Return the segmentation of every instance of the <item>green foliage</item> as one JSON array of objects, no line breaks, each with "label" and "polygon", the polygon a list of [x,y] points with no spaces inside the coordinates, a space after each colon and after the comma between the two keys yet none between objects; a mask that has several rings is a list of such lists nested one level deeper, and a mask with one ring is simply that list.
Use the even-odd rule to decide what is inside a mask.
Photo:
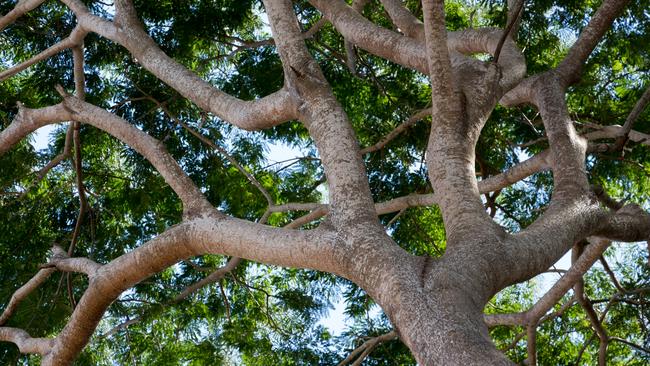
[{"label": "green foliage", "polygon": [[[368,337],[384,334],[392,327],[363,289],[333,275],[243,262],[232,274],[175,304],[175,295],[226,262],[224,257],[208,255],[182,262],[134,287],[111,306],[94,337],[79,359],[77,365],[238,365],[328,365],[337,363]],[[236,217],[259,220],[267,205],[265,198],[223,154],[208,147],[177,123],[188,125],[228,152],[267,189],[276,203],[323,201],[323,171],[316,149],[305,128],[295,121],[260,132],[242,132],[201,110],[142,68],[126,50],[91,33],[85,40],[86,100],[119,115],[160,141],[218,209]],[[234,43],[268,38],[260,2],[227,0],[135,1],[136,9],[148,31],[165,52],[209,82],[247,101],[274,92],[283,85],[282,65],[272,43],[232,54]],[[135,248],[181,220],[181,203],[153,167],[134,151],[97,129],[85,125],[80,129],[84,181],[91,210],[84,220],[75,253],[103,264]],[[67,125],[53,130],[48,148],[38,151],[26,139],[0,158],[0,306],[45,263],[52,243],[69,246],[79,210],[74,168],[67,158],[41,181],[36,180],[36,172],[63,151]],[[351,120],[361,147],[371,146],[418,110],[428,107],[430,95],[427,77],[357,49],[357,73],[353,75],[345,63],[344,40],[329,24],[306,42]],[[634,0],[588,61],[582,81],[570,90],[567,101],[574,120],[605,125],[621,124],[649,82],[650,1]],[[527,1],[518,37],[530,74],[545,71],[559,63],[599,1]],[[409,194],[432,192],[423,161],[431,120],[417,122],[380,150],[364,156],[372,193],[377,202]],[[532,108],[508,109],[498,107],[491,115],[477,145],[477,168],[483,180],[548,147],[540,119]],[[58,1],[48,1],[4,30],[0,38],[0,64],[5,68],[26,60],[55,43],[74,28],[74,16]],[[18,100],[32,108],[60,102],[53,85],[73,89],[71,52],[63,52],[0,84],[0,123],[4,129],[16,114]],[[623,152],[593,154],[587,164],[591,183],[602,185],[611,196],[648,206],[650,196],[650,152],[646,146],[629,143]],[[441,214],[436,207],[410,209],[380,217],[397,244],[415,255],[440,256],[447,246]],[[56,274],[23,302],[8,324],[23,327],[33,336],[52,336],[61,330],[72,311],[61,274]],[[580,307],[574,305],[562,316],[541,324],[538,334],[539,364],[573,364],[584,343],[594,335]],[[500,192],[495,199],[496,218],[514,233],[534,221],[548,204],[553,183],[551,173],[540,173]],[[605,324],[611,335],[648,347],[650,315],[645,294],[627,294],[609,308]],[[505,25],[503,1],[457,1],[446,2],[448,29]],[[641,260],[648,254],[639,245],[607,255],[622,286],[627,289],[650,287],[650,272]],[[487,312],[523,311],[539,296],[537,287],[528,282],[504,290],[487,306]],[[363,365],[415,365],[414,360],[402,342],[391,341],[377,347]],[[607,299],[616,291],[602,267],[596,267],[586,278],[588,296],[594,300]],[[650,356],[613,341],[608,352],[611,365],[640,365],[650,363]],[[21,356],[10,343],[0,343],[0,364],[38,364],[38,357]],[[337,335],[320,322],[340,302],[345,309],[344,330]],[[499,348],[507,348],[523,329],[499,327],[490,332]],[[295,3],[304,30],[321,17],[306,1]],[[393,26],[376,0],[366,7],[363,14],[378,25]],[[299,150],[301,157],[277,163],[271,153],[280,144]],[[273,213],[268,224],[282,226],[305,212]],[[103,1],[85,1],[94,13],[111,18],[113,10]],[[597,340],[587,343],[581,362],[594,365],[597,355]],[[525,339],[507,350],[513,361],[520,362],[526,358]],[[650,112],[643,112],[634,129],[650,134]],[[85,277],[72,275],[74,294],[78,300],[86,286]],[[420,1],[408,0],[405,4],[421,18]],[[1,1],[0,14],[7,14],[15,2]],[[608,302],[598,302],[596,311],[603,312]]]}]

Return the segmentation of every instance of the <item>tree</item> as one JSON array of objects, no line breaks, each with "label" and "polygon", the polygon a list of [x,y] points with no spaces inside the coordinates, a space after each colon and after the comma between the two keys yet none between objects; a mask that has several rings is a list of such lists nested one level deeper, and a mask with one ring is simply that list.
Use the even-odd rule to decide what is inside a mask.
[{"label": "tree", "polygon": [[[600,4],[508,1],[508,5],[492,2],[395,1],[290,0],[238,1],[137,1],[24,0],[2,4],[3,47],[1,161],[2,266],[4,311],[0,317],[0,337],[4,360],[58,365],[110,363],[183,364],[345,363],[447,365],[508,365],[525,357],[527,363],[618,362],[642,363],[648,359],[648,275],[638,245],[631,250],[632,264],[612,270],[603,254],[612,242],[636,242],[650,239],[650,215],[646,212],[650,182],[648,91],[648,1],[605,0]],[[375,301],[383,311],[378,324],[356,323],[369,337],[347,355],[326,348],[331,336],[317,321],[339,291],[343,293],[352,319],[364,319]],[[542,298],[532,302],[531,288],[520,284],[547,270],[570,249],[574,263]],[[306,154],[275,170],[264,165],[266,141],[292,145]],[[40,127],[61,123],[47,152],[36,153],[26,137]],[[553,338],[558,319],[577,322],[574,339]],[[602,265],[586,279],[582,277],[598,260]],[[512,343],[507,357],[495,344]],[[350,345],[355,335],[351,331],[339,340]],[[265,15],[273,38],[265,38]],[[38,356],[22,360],[16,351]]]}]

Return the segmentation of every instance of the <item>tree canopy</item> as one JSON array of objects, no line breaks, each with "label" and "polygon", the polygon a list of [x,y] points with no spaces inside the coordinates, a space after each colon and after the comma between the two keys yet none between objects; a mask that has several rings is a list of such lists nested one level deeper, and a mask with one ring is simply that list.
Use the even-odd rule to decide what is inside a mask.
[{"label": "tree canopy", "polygon": [[[644,365],[650,362],[650,268],[645,240],[650,240],[650,17],[650,1],[498,1],[296,0],[116,0],[0,1],[0,280],[0,364],[16,365],[51,364],[106,365],[313,365],[400,365],[463,364],[463,356],[432,356],[428,352],[453,354],[470,343],[467,354],[480,364],[479,353],[514,363]],[[335,333],[324,324],[336,305],[344,307],[344,330]],[[47,148],[35,149],[32,131],[53,124]],[[551,266],[568,251],[574,259],[568,272]],[[290,148],[297,156],[277,157],[280,147]]]}]

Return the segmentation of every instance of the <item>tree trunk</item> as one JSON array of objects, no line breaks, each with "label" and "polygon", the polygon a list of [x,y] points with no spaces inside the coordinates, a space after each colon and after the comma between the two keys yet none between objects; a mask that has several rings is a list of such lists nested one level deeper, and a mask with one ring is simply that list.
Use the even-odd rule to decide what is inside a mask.
[{"label": "tree trunk", "polygon": [[488,330],[483,320],[482,306],[476,303],[460,288],[444,288],[440,285],[438,291],[425,290],[421,291],[407,291],[399,296],[394,296],[395,302],[391,307],[396,310],[391,314],[391,319],[398,330],[401,339],[409,348],[416,359],[419,365],[469,366],[474,365],[514,365],[494,345],[489,336]]},{"label": "tree trunk", "polygon": [[[421,262],[417,264],[405,262],[403,266],[373,274],[367,273],[363,281],[367,291],[383,309],[398,332],[400,339],[408,346],[419,365],[467,366],[472,365],[514,365],[504,354],[497,350],[489,335],[483,316],[483,310],[486,303],[493,294],[493,289],[486,288],[474,278],[479,274],[460,270],[445,262],[426,257],[419,257]],[[419,269],[413,272],[414,267]]]}]

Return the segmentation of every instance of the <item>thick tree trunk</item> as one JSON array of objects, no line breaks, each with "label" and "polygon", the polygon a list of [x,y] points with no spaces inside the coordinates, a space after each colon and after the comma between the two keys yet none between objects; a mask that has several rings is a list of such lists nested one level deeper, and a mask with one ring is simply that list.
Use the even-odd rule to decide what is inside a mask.
[{"label": "thick tree trunk", "polygon": [[490,337],[484,320],[483,311],[486,303],[494,293],[494,289],[487,288],[484,282],[477,280],[485,277],[485,272],[476,270],[477,266],[471,268],[455,266],[451,262],[427,257],[400,257],[398,253],[380,253],[383,258],[393,258],[402,265],[385,267],[381,270],[375,270],[383,266],[364,266],[365,270],[355,279],[382,308],[389,318],[397,331],[401,340],[408,346],[419,365],[465,366],[470,365],[512,365],[505,355],[496,349]]},{"label": "thick tree trunk", "polygon": [[394,310],[391,319],[398,330],[400,338],[409,348],[416,359],[419,365],[469,366],[474,365],[514,365],[501,352],[496,349],[488,334],[488,330],[483,320],[482,305],[475,303],[461,288],[446,288],[439,286],[438,290],[407,291],[399,296],[393,296],[396,302],[390,305]]}]

